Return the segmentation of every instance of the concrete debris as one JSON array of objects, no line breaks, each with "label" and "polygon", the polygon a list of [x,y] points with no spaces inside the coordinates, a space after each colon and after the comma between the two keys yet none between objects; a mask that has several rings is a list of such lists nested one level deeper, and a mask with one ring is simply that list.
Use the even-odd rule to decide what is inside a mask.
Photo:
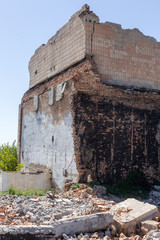
[{"label": "concrete debris", "polygon": [[146,233],[146,237],[145,235],[143,239],[146,240],[159,240],[160,238],[160,231],[152,231],[154,230],[150,231],[147,235]]},{"label": "concrete debris", "polygon": [[11,236],[19,235],[23,239],[27,239],[25,235],[29,233],[30,239],[45,239],[45,235],[47,235],[47,239],[55,239],[59,238],[76,240],[80,239],[85,240],[94,239],[115,240],[134,240],[151,239],[150,234],[158,236],[160,226],[158,207],[147,202],[143,202],[133,199],[128,199],[118,203],[114,200],[121,200],[117,198],[110,199],[114,196],[104,196],[105,192],[104,188],[100,186],[94,186],[93,189],[84,184],[80,184],[78,189],[71,189],[63,193],[55,194],[50,191],[44,196],[39,197],[9,196],[4,195],[0,196],[0,239],[3,239],[3,236],[7,235],[7,239],[15,239]]},{"label": "concrete debris", "polygon": [[93,187],[93,190],[97,196],[102,197],[100,196],[105,196],[106,194],[106,188],[102,186],[96,185]]},{"label": "concrete debris", "polygon": [[50,191],[45,196],[39,197],[10,196],[5,195],[0,197],[0,225],[30,225],[37,224],[35,225],[46,224],[50,224],[50,222],[62,219],[67,219],[76,217],[81,216],[85,216],[90,214],[102,212],[106,212],[111,209],[112,206],[116,204],[114,203],[116,202],[105,199],[97,197],[96,193],[100,194],[100,192],[95,191],[83,184],[81,184],[79,189],[71,190],[64,193],[58,194],[56,195]]},{"label": "concrete debris", "polygon": [[111,210],[114,214],[114,218],[115,224],[119,232],[123,232],[128,235],[132,233],[135,233],[137,224],[147,219],[151,219],[154,217],[158,216],[159,213],[157,207],[148,203],[141,202],[135,199],[131,198],[130,198],[118,204],[111,208]]}]

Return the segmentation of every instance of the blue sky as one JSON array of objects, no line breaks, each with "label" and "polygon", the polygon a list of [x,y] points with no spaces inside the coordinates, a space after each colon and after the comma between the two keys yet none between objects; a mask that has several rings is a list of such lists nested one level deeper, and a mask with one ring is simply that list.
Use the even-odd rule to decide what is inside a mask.
[{"label": "blue sky", "polygon": [[18,106],[25,91],[27,91],[29,86],[29,82],[28,63],[35,50],[43,43],[46,43],[56,32],[60,28],[68,21],[72,14],[78,10],[86,3],[91,6],[91,10],[95,12],[100,18],[101,22],[109,21],[121,24],[123,28],[137,28],[146,35],[153,36],[160,42],[160,0],[84,0],[31,0],[0,0],[0,91],[0,144],[9,142],[11,143],[17,139],[18,113]]}]

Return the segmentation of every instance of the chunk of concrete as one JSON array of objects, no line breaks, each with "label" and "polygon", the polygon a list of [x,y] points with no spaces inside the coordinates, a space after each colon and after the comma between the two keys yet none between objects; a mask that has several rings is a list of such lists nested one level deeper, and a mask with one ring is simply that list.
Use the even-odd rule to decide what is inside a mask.
[{"label": "chunk of concrete", "polygon": [[130,198],[126,200],[117,204],[111,208],[111,212],[114,216],[113,219],[118,232],[122,232],[127,235],[128,235],[135,232],[136,228],[136,225],[143,221],[151,219],[156,216],[158,215],[158,211],[157,207],[148,203],[145,203],[137,200],[133,198]]},{"label": "chunk of concrete", "polygon": [[8,225],[10,226],[1,225],[0,228],[0,239],[2,238],[1,237],[9,234],[10,235],[19,235],[24,236],[27,234],[35,236],[41,235],[42,236],[48,235],[48,239],[50,234],[53,240],[53,236],[55,238],[62,236],[64,234],[68,235],[71,234],[79,233],[84,232],[94,232],[100,230],[107,229],[112,222],[113,224],[113,216],[109,213],[97,213],[99,214],[94,214],[83,216],[78,217],[65,220],[59,220],[55,222],[50,223],[50,225],[38,225],[40,226],[34,225],[29,226],[21,225],[14,226]]},{"label": "chunk of concrete", "polygon": [[100,230],[107,229],[112,222],[113,224],[113,216],[109,213],[96,213],[98,214],[93,214],[74,218],[65,220],[58,220],[57,222],[53,222],[53,226],[55,229],[55,235],[56,237],[60,236],[64,233],[68,235],[68,234],[72,234],[84,232],[94,232]]}]

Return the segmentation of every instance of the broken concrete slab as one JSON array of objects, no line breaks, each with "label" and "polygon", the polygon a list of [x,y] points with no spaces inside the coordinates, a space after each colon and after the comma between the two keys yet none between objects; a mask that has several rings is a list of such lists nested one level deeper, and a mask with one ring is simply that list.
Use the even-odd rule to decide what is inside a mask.
[{"label": "broken concrete slab", "polygon": [[139,201],[133,198],[130,198],[126,200],[117,204],[111,208],[111,213],[114,214],[114,217],[113,217],[115,225],[118,231],[118,232],[122,232],[127,235],[128,235],[135,232],[136,226],[138,224],[140,224],[140,222],[150,219],[151,219],[159,214],[157,207],[153,205]]},{"label": "broken concrete slab", "polygon": [[51,236],[55,238],[62,236],[64,233],[68,235],[73,234],[84,232],[94,232],[100,230],[107,229],[112,222],[113,224],[113,216],[109,213],[100,213],[96,214],[93,214],[85,216],[78,217],[65,220],[59,220],[55,222],[49,223],[51,225],[38,225],[40,226],[34,225],[28,226],[24,225],[12,226],[1,225],[0,228],[0,239],[2,238],[1,237],[9,234],[14,236],[18,234],[25,236],[27,234],[35,236],[42,235],[46,235]]},{"label": "broken concrete slab", "polygon": [[32,226],[21,226],[23,225],[11,226],[1,225],[0,228],[0,239],[15,240],[23,239],[24,240],[39,240],[48,238],[46,239],[50,240],[49,239],[53,240],[55,239],[54,236],[53,227],[51,226],[45,226],[41,225],[37,226],[38,225]]}]

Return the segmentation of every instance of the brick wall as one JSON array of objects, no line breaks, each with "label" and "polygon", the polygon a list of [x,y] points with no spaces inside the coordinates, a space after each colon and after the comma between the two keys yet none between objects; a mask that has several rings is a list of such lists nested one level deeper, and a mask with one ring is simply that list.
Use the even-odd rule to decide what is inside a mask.
[{"label": "brick wall", "polygon": [[103,23],[99,23],[99,18],[92,12],[86,4],[81,10],[74,14],[66,25],[65,25],[49,40],[47,44],[44,44],[36,50],[29,63],[30,81],[30,88],[31,88],[51,77],[52,77],[85,58],[87,56],[93,56],[98,67],[99,72],[103,78],[103,82],[112,85],[117,85],[140,88],[156,89],[160,89],[160,44],[154,38],[146,36],[137,29],[130,30],[130,29],[125,30],[121,28],[121,25],[107,22]]},{"label": "brick wall", "polygon": [[[81,181],[86,181],[88,174],[91,174],[93,178],[101,182],[113,182],[126,176],[129,171],[138,168],[147,175],[159,178],[160,144],[160,95],[158,91],[136,90],[103,84],[103,78],[98,72],[98,68],[93,59],[87,59],[73,66],[56,76],[41,83],[25,93],[21,105],[21,121],[19,121],[20,139],[19,145],[20,145],[21,160],[26,165],[31,163],[44,165],[52,169],[53,175],[53,181],[62,189],[66,178],[71,178],[75,180],[78,176]],[[67,82],[63,98],[56,102],[56,97],[57,85]],[[49,91],[55,87],[54,105],[49,105]],[[34,100],[36,95],[39,100],[38,109],[35,110]]]},{"label": "brick wall", "polygon": [[[56,187],[62,189],[66,180],[69,179],[76,181],[78,174],[76,167],[74,152],[73,132],[72,123],[72,117],[70,104],[72,97],[72,92],[75,88],[72,79],[76,79],[79,75],[87,70],[92,68],[92,65],[89,60],[81,63],[65,71],[52,79],[45,81],[26,92],[22,98],[22,102],[20,106],[19,123],[18,152],[20,157],[20,161],[24,163],[25,167],[30,167],[33,163],[35,167],[39,165],[50,168],[52,171],[52,184]],[[57,100],[58,85],[59,86],[66,83],[64,92],[61,98]],[[52,91],[54,88],[54,95]]]},{"label": "brick wall", "polygon": [[79,178],[81,182],[86,181],[89,174],[93,177],[91,178],[102,183],[112,183],[124,178],[128,175],[129,171],[137,169],[145,173],[146,176],[157,178],[159,179],[159,163],[160,159],[159,150],[160,142],[157,138],[157,134],[159,134],[158,126],[159,122],[160,112],[159,110],[153,110],[139,109],[132,106],[126,106],[125,104],[116,102],[113,98],[112,100],[106,96],[101,97],[96,95],[80,92],[74,96],[73,102],[74,120],[74,139],[75,149],[77,168],[79,172]]},{"label": "brick wall", "polygon": [[83,23],[79,15],[80,12],[78,12],[72,16],[68,23],[61,28],[48,42],[48,43],[41,46],[36,50],[29,63],[30,81],[30,88],[43,81],[53,76],[62,71],[73,64],[81,60],[85,57],[85,31]]},{"label": "brick wall", "polygon": [[85,47],[84,40],[85,42],[84,33],[84,28],[81,21],[78,17],[75,21],[72,20],[61,29],[57,33],[54,37],[49,40],[47,44],[42,46],[36,51],[34,56],[31,59],[29,64],[30,78],[30,88],[50,77],[63,70],[69,66],[84,58],[85,54]]},{"label": "brick wall", "polygon": [[76,91],[73,92],[72,107],[72,111],[74,132],[74,146],[76,158],[75,157],[80,181],[86,181],[88,174],[91,174],[93,178],[101,182],[107,182],[116,181],[127,176],[128,172],[135,169],[139,169],[144,172],[146,176],[154,177],[159,179],[160,143],[160,95],[157,91],[136,90],[106,85],[102,83],[102,79],[97,71],[97,67],[93,60],[89,61],[90,60],[84,62],[82,71],[73,78],[74,84]]},{"label": "brick wall", "polygon": [[86,30],[86,45],[87,53],[93,54],[97,65],[99,73],[103,75],[103,82],[113,85],[119,85],[133,87],[155,89],[160,89],[160,44],[154,38],[146,36],[137,29],[130,30],[130,29],[125,30],[121,28],[121,25],[107,22],[99,24],[97,23],[91,23],[87,21],[85,26]]}]

